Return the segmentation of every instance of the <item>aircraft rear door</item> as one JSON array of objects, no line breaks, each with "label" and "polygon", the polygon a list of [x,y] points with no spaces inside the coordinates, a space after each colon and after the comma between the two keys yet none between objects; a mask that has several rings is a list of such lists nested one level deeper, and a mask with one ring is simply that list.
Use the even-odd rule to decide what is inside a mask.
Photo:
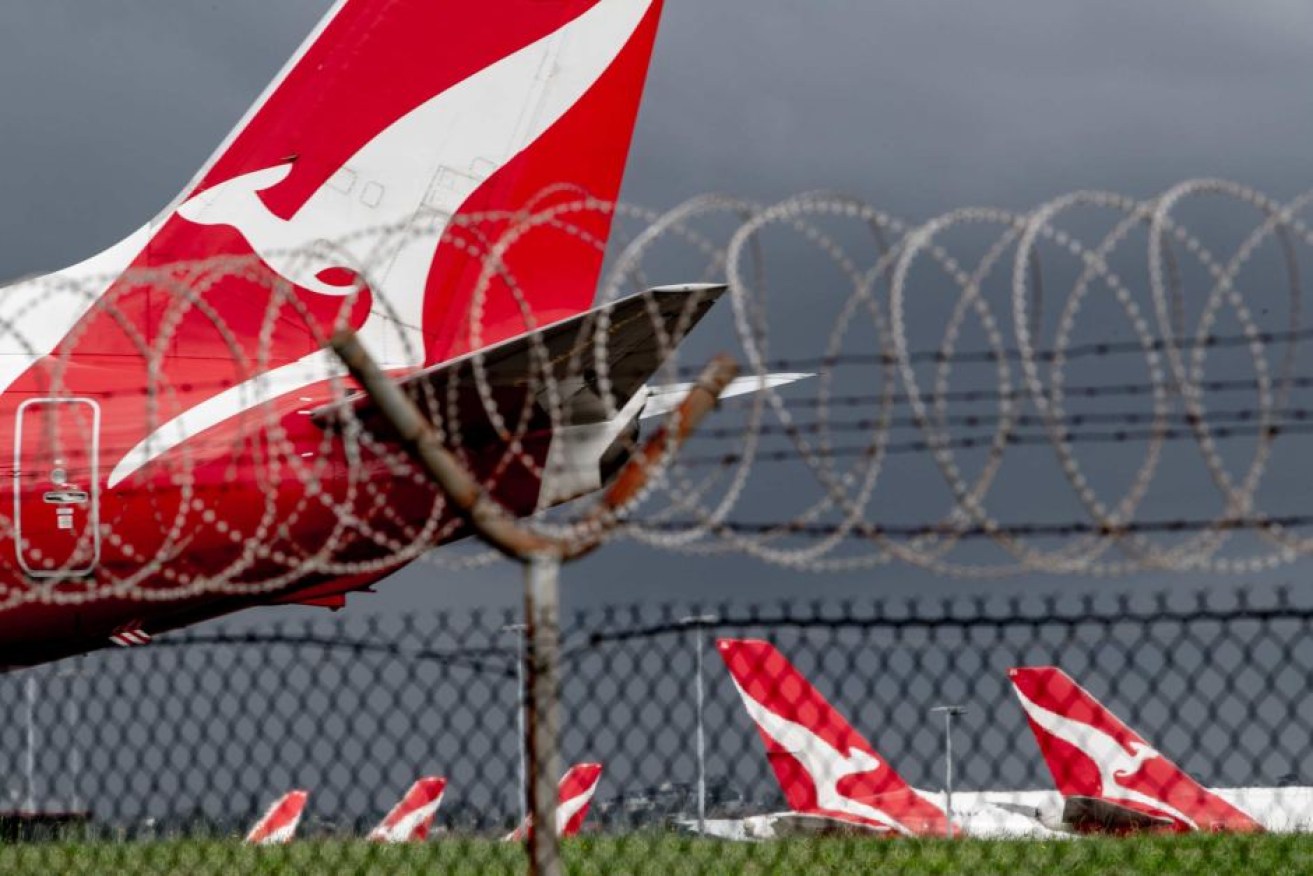
[{"label": "aircraft rear door", "polygon": [[99,497],[99,456],[100,410],[96,401],[82,398],[36,398],[20,404],[16,420],[14,487],[15,543],[18,563],[30,576],[40,578],[64,578],[92,574],[100,556]]}]

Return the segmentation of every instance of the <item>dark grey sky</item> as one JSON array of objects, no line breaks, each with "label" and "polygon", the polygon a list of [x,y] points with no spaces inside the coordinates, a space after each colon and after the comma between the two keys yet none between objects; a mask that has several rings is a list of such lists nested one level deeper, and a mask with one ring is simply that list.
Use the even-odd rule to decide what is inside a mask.
[{"label": "dark grey sky", "polygon": [[[1280,194],[1303,190],[1313,126],[1307,93],[1313,62],[1309,46],[1313,9],[1299,2],[1042,2],[1035,0],[918,3],[877,0],[669,0],[630,168],[627,198],[659,208],[713,189],[766,198],[822,187],[853,191],[901,215],[919,217],[970,202],[1019,208],[1078,187],[1107,187],[1145,195],[1192,175],[1225,175]],[[0,8],[0,69],[6,126],[0,145],[0,274],[55,268],[121,236],[162,207],[192,174],[329,5],[326,0],[200,2],[21,0]]]},{"label": "dark grey sky", "polygon": [[[1196,0],[1082,3],[1009,0],[916,3],[875,0],[670,0],[635,143],[625,199],[661,209],[711,189],[767,200],[817,188],[851,192],[895,214],[920,220],[957,205],[984,204],[1023,208],[1074,188],[1105,188],[1146,196],[1191,176],[1228,176],[1286,199],[1309,186],[1313,124],[1307,84],[1313,80],[1313,6],[1288,0],[1251,4]],[[328,6],[328,0],[180,2],[176,0],[20,0],[0,5],[0,101],[6,121],[0,143],[0,275],[14,276],[61,267],[110,244],[160,209],[183,185]],[[658,596],[863,592],[921,586],[926,576],[894,570],[868,576],[806,577],[737,560],[669,562],[652,571],[652,553],[620,545],[571,575],[572,598],[586,602]],[[517,593],[512,569],[459,573],[422,564],[356,605],[388,608],[511,601]]]}]

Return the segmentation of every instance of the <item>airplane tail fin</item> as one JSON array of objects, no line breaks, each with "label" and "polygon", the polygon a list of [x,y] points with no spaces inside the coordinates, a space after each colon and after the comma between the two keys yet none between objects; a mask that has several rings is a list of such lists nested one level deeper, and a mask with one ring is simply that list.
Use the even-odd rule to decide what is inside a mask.
[{"label": "airplane tail fin", "polygon": [[816,815],[903,834],[944,836],[948,826],[943,810],[919,794],[901,777],[776,648],[766,641],[722,639],[716,645],[762,738],[771,765],[791,809],[804,815]]},{"label": "airplane tail fin", "polygon": [[400,801],[368,835],[368,839],[376,842],[397,843],[422,841],[427,838],[432,823],[442,800],[446,785],[446,779],[439,777],[424,777],[415,782]]},{"label": "airplane tail fin", "polygon": [[1252,818],[1201,785],[1146,742],[1062,670],[1053,666],[1013,668],[1008,674],[1059,792],[1065,797],[1096,801],[1132,810],[1159,820],[1167,819],[1175,830],[1256,831],[1262,828]]},{"label": "airplane tail fin", "polygon": [[565,837],[577,835],[585,820],[604,767],[599,763],[582,763],[574,766],[566,773],[559,784],[557,821],[558,835]]},{"label": "airplane tail fin", "polygon": [[[570,768],[562,778],[558,786],[557,832],[560,837],[574,836],[578,834],[585,820],[604,767],[599,763],[579,763]],[[504,838],[507,842],[523,842],[530,836],[532,828],[532,816],[528,816],[522,824]]]},{"label": "airplane tail fin", "polygon": [[[580,314],[592,305],[665,0],[336,0],[330,12],[175,202],[136,235],[66,277],[66,283],[96,281],[94,297],[78,288],[76,309],[13,304],[10,314],[30,313],[9,333],[68,359],[101,354],[145,360],[150,343],[167,352],[166,391],[153,392],[145,411],[122,399],[105,417],[131,424],[117,440],[127,441],[109,482],[115,485],[179,444],[272,399],[300,394],[322,399],[341,365],[323,343],[337,328],[350,327],[385,369],[404,372],[440,364]],[[25,285],[25,295],[49,295],[50,283]],[[176,307],[161,306],[181,289],[190,297]],[[100,287],[102,271],[117,279]]]},{"label": "airplane tail fin", "polygon": [[295,790],[286,794],[273,803],[264,816],[259,819],[246,836],[245,843],[255,845],[278,845],[290,842],[296,831],[302,816],[308,797],[308,792],[301,790]]},{"label": "airplane tail fin", "polygon": [[[344,299],[358,292],[369,302],[369,318],[358,329],[371,349],[396,368],[434,364],[581,312],[591,305],[613,219],[608,207],[619,193],[664,0],[340,0],[162,220],[142,256],[148,265],[252,255],[279,280],[290,283],[314,314],[336,320]],[[220,290],[208,297],[229,326],[259,326],[263,302],[232,301]],[[497,256],[497,269],[484,276],[490,249],[529,215],[558,212]]]}]

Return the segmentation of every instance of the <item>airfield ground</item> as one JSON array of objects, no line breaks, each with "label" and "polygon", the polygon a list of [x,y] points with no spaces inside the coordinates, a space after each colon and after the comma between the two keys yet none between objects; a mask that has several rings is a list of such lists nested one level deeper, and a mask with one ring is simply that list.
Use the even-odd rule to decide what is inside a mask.
[{"label": "airfield ground", "polygon": [[[733,844],[665,835],[636,835],[625,838],[584,838],[565,844],[570,874],[650,873],[655,874],[846,874],[855,872],[978,876],[1053,873],[1074,876],[1101,874],[1313,873],[1313,836],[1170,836],[1046,841],[920,840],[894,841],[860,838],[797,839],[758,844]],[[269,874],[340,873],[421,873],[484,874],[524,872],[522,849],[497,842],[443,838],[425,844],[385,847],[359,842],[298,841],[283,847],[254,849],[233,841],[177,841],[146,843],[32,844],[0,848],[0,873]]]}]

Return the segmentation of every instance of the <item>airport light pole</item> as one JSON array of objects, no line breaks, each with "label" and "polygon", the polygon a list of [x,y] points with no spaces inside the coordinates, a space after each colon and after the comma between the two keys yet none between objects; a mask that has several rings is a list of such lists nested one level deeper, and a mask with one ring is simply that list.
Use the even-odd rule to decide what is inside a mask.
[{"label": "airport light pole", "polygon": [[519,801],[520,813],[519,824],[523,825],[527,817],[528,807],[527,772],[527,755],[525,733],[525,719],[526,699],[524,665],[524,636],[528,626],[524,624],[510,624],[501,628],[504,634],[514,634],[516,638],[516,671],[518,696],[517,711],[517,723],[519,743]]},{"label": "airport light pole", "polygon": [[680,624],[692,629],[695,642],[696,740],[697,778],[697,815],[698,831],[700,835],[705,834],[705,809],[706,787],[705,762],[703,657],[705,627],[719,623],[719,617],[715,615],[705,614],[685,617],[680,620]]},{"label": "airport light pole", "polygon": [[945,785],[946,799],[946,813],[947,819],[946,836],[951,839],[953,835],[953,820],[954,816],[952,802],[953,761],[952,750],[952,725],[953,719],[967,713],[967,707],[963,705],[948,705],[931,708],[931,713],[943,713],[945,721],[946,781]]}]

